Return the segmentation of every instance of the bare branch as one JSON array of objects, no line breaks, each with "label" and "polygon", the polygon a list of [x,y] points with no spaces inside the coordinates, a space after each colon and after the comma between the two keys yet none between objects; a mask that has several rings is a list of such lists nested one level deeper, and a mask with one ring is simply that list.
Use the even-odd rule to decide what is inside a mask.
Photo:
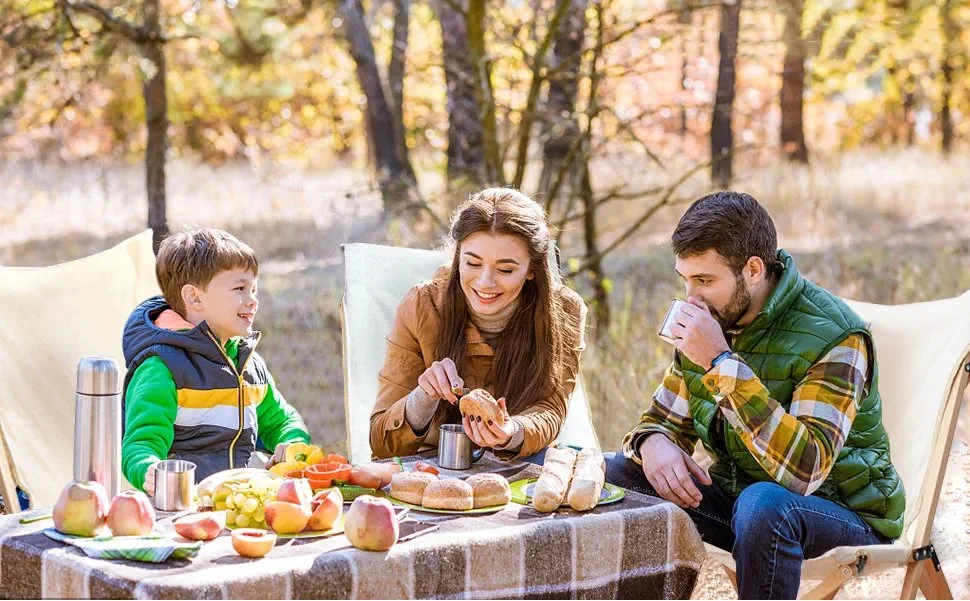
[{"label": "bare branch", "polygon": [[116,17],[106,9],[93,2],[70,0],[57,0],[61,7],[66,12],[74,11],[92,16],[98,20],[106,29],[119,33],[133,41],[140,43],[149,40],[149,34],[141,28],[134,25],[126,20]]}]

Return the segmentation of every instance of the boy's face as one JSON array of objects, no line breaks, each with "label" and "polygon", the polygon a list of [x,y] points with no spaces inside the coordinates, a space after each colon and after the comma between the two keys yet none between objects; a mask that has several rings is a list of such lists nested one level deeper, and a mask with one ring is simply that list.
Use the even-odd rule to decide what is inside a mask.
[{"label": "boy's face", "polygon": [[254,320],[258,308],[257,291],[257,276],[251,272],[243,269],[234,269],[221,272],[213,278],[205,289],[194,288],[197,302],[191,304],[191,309],[195,310],[201,318],[205,320],[216,335],[223,342],[234,336],[247,336],[252,333]]}]

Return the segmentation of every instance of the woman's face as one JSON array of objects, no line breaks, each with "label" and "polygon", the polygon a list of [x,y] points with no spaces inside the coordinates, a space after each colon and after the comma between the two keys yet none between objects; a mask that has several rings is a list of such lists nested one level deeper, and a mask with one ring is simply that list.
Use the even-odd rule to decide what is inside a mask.
[{"label": "woman's face", "polygon": [[465,239],[460,245],[459,277],[462,289],[471,309],[480,314],[489,315],[497,313],[514,301],[520,294],[526,280],[533,277],[530,268],[529,250],[526,241],[521,237],[505,234],[494,234],[490,232],[476,232]]}]

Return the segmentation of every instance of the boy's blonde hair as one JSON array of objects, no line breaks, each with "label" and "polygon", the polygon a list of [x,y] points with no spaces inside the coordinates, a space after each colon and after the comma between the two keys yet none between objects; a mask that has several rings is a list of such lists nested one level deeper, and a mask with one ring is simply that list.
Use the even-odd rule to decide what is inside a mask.
[{"label": "boy's blonde hair", "polygon": [[217,274],[233,269],[245,269],[258,276],[258,259],[253,249],[226,231],[216,228],[200,228],[173,233],[164,239],[159,248],[156,260],[156,276],[165,300],[176,312],[185,317],[186,310],[181,294],[182,287],[189,284],[205,289]]}]

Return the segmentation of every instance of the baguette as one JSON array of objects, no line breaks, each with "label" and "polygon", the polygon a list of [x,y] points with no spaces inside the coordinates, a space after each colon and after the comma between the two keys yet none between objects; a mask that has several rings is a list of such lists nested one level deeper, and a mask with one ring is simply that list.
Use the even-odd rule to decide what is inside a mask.
[{"label": "baguette", "polygon": [[601,452],[595,449],[589,448],[582,450],[577,456],[571,484],[568,493],[568,503],[574,510],[581,511],[589,510],[595,507],[598,503],[605,479],[605,461]]},{"label": "baguette", "polygon": [[571,479],[576,458],[576,453],[573,449],[549,447],[546,452],[545,458],[541,473],[534,487],[532,495],[532,504],[535,509],[542,512],[551,512],[557,510],[564,500]]}]

